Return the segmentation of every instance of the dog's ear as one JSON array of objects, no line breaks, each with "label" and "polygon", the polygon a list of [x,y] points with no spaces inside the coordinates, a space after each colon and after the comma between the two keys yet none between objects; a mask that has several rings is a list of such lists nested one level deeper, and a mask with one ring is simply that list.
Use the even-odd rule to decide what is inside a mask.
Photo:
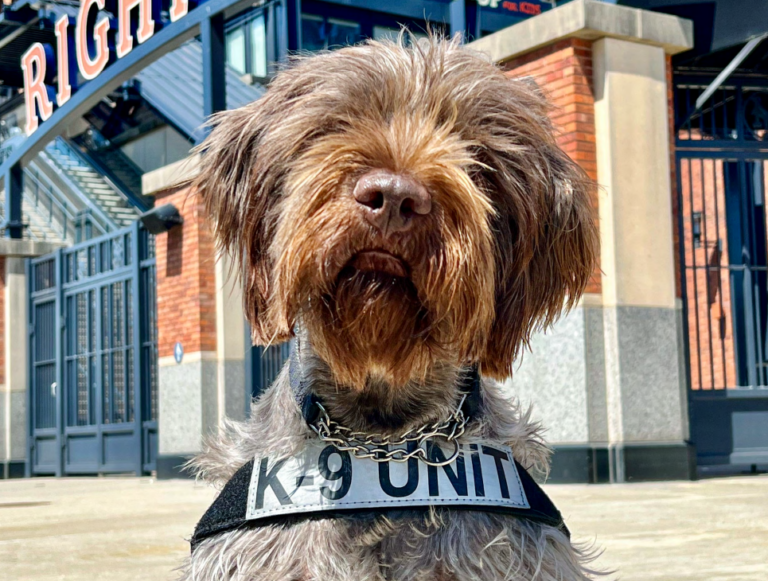
[{"label": "dog's ear", "polygon": [[578,301],[597,266],[599,251],[593,204],[597,185],[557,145],[548,115],[549,107],[540,91],[528,83],[514,82],[514,98],[510,121],[512,128],[510,141],[499,139],[487,151],[485,179],[495,201],[497,213],[494,223],[496,262],[495,319],[480,363],[484,374],[500,379],[509,376],[522,347],[527,344],[532,333],[546,328]]},{"label": "dog's ear", "polygon": [[222,112],[211,118],[211,134],[196,150],[201,154],[200,171],[192,183],[203,202],[220,250],[228,253],[234,258],[233,266],[242,280],[245,313],[252,330],[252,339],[255,344],[265,344],[287,340],[292,330],[283,328],[279,329],[267,318],[267,304],[272,284],[272,260],[270,253],[275,227],[274,210],[280,198],[280,186],[288,156],[278,142],[272,147],[264,147],[265,138],[276,120],[278,95],[267,95],[257,101],[238,109]]}]

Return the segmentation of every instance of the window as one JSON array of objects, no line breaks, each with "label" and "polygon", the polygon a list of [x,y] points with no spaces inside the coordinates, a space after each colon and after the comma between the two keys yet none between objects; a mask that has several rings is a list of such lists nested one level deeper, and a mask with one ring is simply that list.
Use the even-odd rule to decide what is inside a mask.
[{"label": "window", "polygon": [[262,78],[267,76],[266,23],[264,12],[259,12],[236,20],[228,25],[226,33],[226,53],[227,63],[237,72],[242,75],[249,74]]},{"label": "window", "polygon": [[185,158],[189,155],[191,144],[185,137],[171,127],[166,125],[141,135],[135,139],[121,146],[120,150],[143,172],[149,172]]},{"label": "window", "polygon": [[226,56],[228,64],[236,71],[241,74],[247,73],[246,66],[246,51],[245,28],[241,26],[226,32]]},{"label": "window", "polygon": [[[344,2],[344,4],[319,0],[302,0],[301,29],[301,49],[312,51],[337,48],[346,45],[359,43],[368,38],[380,40],[396,40],[403,25],[420,38],[426,35],[426,31],[429,26],[438,34],[444,29],[444,22],[429,19],[429,15],[421,8],[404,8],[405,12],[410,12],[410,16],[353,7],[358,2]],[[399,2],[405,6],[409,2]],[[422,14],[424,19],[419,19]]]},{"label": "window", "polygon": [[266,21],[263,15],[252,20],[250,24],[250,39],[251,69],[249,72],[258,77],[267,77]]},{"label": "window", "polygon": [[302,48],[311,51],[328,49],[356,43],[362,39],[360,23],[352,21],[311,14],[302,14]]},{"label": "window", "polygon": [[387,40],[396,41],[399,34],[399,29],[391,27],[381,26],[375,25],[373,28],[373,34],[372,36],[374,40]]},{"label": "window", "polygon": [[[401,29],[392,27],[374,25],[372,37],[375,40],[387,40],[396,41]],[[428,34],[421,32],[410,30],[411,34],[417,39],[423,38],[427,38]],[[409,36],[405,36],[405,40],[406,44],[409,43]]]}]

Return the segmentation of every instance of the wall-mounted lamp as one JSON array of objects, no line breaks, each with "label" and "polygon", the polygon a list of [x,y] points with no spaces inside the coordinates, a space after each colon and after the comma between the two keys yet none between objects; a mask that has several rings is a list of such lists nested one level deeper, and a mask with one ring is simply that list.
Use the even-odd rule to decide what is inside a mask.
[{"label": "wall-mounted lamp", "polygon": [[692,212],[692,235],[693,239],[694,247],[698,248],[701,247],[702,229],[702,212]]},{"label": "wall-mounted lamp", "polygon": [[148,232],[155,235],[166,232],[178,225],[183,224],[183,218],[176,207],[172,204],[167,204],[153,208],[142,214],[139,218]]}]

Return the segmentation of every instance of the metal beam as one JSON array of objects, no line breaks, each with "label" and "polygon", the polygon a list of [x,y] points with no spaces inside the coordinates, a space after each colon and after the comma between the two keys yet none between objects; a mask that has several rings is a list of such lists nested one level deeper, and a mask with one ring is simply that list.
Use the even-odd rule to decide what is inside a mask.
[{"label": "metal beam", "polygon": [[462,41],[466,42],[467,38],[466,29],[466,0],[452,0],[449,5],[448,10],[450,34],[452,38],[456,33],[460,33],[462,37]]},{"label": "metal beam", "polygon": [[203,56],[203,114],[206,119],[218,112],[226,109],[226,60],[225,47],[224,18],[223,14],[217,14],[203,21],[201,28],[201,36]]},{"label": "metal beam", "polygon": [[57,109],[49,119],[41,124],[37,131],[28,137],[21,146],[13,151],[0,168],[0,179],[4,180],[10,168],[19,164],[25,165],[31,160],[54,138],[91,109],[105,96],[157,59],[199,34],[202,22],[218,14],[224,14],[225,18],[254,5],[254,0],[208,0],[180,20],[163,28],[149,40],[133,49],[130,53],[107,68],[95,79],[90,81],[77,91],[65,105]]},{"label": "metal beam", "polygon": [[5,237],[15,239],[21,239],[23,234],[24,225],[22,221],[23,170],[22,166],[18,163],[4,168],[5,196],[5,220],[3,224],[5,232]]},{"label": "metal beam", "polygon": [[301,0],[285,0],[286,4],[287,37],[288,43],[287,48],[289,52],[300,50],[302,46],[301,29]]},{"label": "metal beam", "polygon": [[40,18],[35,18],[27,24],[20,26],[11,33],[7,35],[0,40],[0,51],[13,41],[39,22]]},{"label": "metal beam", "polygon": [[702,108],[707,101],[722,84],[765,38],[768,37],[768,32],[749,40],[734,58],[717,76],[714,80],[696,100],[696,107],[689,117],[698,110]]},{"label": "metal beam", "polygon": [[465,0],[466,6],[465,16],[466,20],[467,42],[472,42],[480,37],[480,5],[475,1]]}]

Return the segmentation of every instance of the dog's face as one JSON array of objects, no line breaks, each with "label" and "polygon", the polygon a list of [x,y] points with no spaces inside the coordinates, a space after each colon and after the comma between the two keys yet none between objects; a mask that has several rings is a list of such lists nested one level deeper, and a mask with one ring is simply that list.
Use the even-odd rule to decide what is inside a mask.
[{"label": "dog's face", "polygon": [[208,208],[219,243],[240,259],[246,310],[257,343],[287,340],[297,323],[305,326],[313,347],[340,383],[361,389],[369,379],[384,380],[394,387],[425,379],[434,365],[479,363],[484,374],[499,377],[507,375],[518,352],[532,331],[548,324],[581,295],[596,263],[596,237],[589,199],[591,183],[555,144],[544,98],[527,82],[511,80],[490,62],[452,42],[433,40],[413,45],[371,43],[306,58],[276,76],[263,98],[242,108],[220,114],[206,143],[196,186]]}]

